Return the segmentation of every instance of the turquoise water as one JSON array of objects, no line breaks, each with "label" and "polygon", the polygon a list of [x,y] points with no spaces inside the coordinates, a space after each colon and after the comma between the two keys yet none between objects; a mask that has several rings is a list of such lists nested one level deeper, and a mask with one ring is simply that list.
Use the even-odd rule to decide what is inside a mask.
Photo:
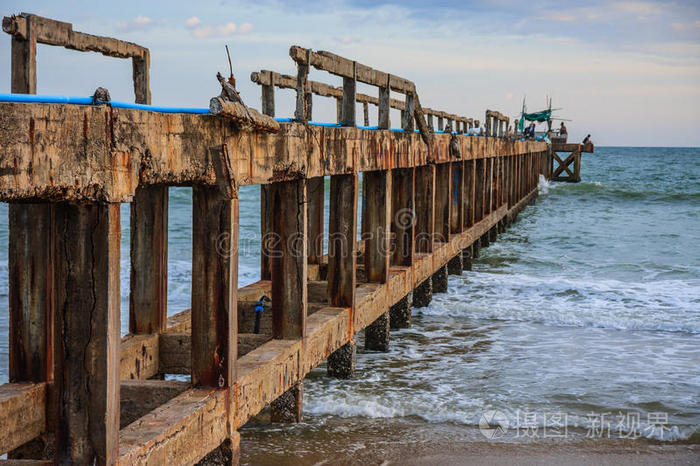
[{"label": "turquoise water", "polygon": [[[309,448],[310,438],[326,438],[325,447],[349,454],[362,447],[362,436],[401,435],[419,442],[420,436],[441,435],[462,439],[479,438],[478,424],[486,412],[496,412],[511,434],[528,425],[542,429],[563,423],[571,434],[586,436],[599,418],[612,423],[612,434],[636,434],[634,417],[639,416],[639,438],[697,441],[700,424],[700,168],[700,149],[630,148],[598,148],[595,154],[582,157],[583,182],[576,184],[541,183],[538,203],[523,210],[518,221],[476,260],[473,271],[450,277],[448,293],[436,295],[430,307],[415,311],[413,328],[392,333],[392,349],[387,355],[360,351],[356,377],[342,382],[326,378],[322,367],[312,372],[305,382],[305,423],[283,428],[257,424],[243,429],[246,460]],[[168,306],[171,314],[189,307],[191,207],[190,190],[173,187],[170,200],[169,273]],[[240,194],[241,227],[240,286],[259,279],[259,187],[245,187]],[[7,208],[0,206],[0,382],[7,381]],[[122,322],[125,331],[128,311],[128,205],[123,205]],[[617,423],[620,412],[625,422]]]}]

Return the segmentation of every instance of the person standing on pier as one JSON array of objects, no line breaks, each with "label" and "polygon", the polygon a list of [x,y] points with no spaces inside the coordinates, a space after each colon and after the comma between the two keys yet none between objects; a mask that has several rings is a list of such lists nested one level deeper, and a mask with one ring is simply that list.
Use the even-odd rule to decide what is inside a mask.
[{"label": "person standing on pier", "polygon": [[534,139],[535,137],[535,123],[531,122],[529,126],[524,130],[523,135],[525,139]]}]

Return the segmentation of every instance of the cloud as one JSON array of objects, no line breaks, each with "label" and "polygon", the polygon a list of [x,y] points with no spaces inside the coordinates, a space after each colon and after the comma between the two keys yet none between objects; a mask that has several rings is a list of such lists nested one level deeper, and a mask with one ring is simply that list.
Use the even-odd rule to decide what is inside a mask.
[{"label": "cloud", "polygon": [[134,31],[140,31],[145,30],[157,25],[161,25],[166,23],[165,19],[154,20],[154,19],[141,15],[137,15],[133,20],[124,22],[117,22],[116,26],[118,30],[127,32]]},{"label": "cloud", "polygon": [[190,29],[192,34],[195,38],[202,39],[212,37],[228,37],[237,34],[244,34],[249,32],[253,29],[253,25],[250,23],[244,23],[239,26],[232,22],[216,25],[203,24],[199,18],[194,16],[185,21],[186,26]]},{"label": "cloud", "polygon": [[675,22],[670,25],[674,30],[682,32],[691,31],[700,31],[700,19],[692,22]]},{"label": "cloud", "polygon": [[193,16],[185,21],[186,26],[192,28],[200,24],[202,22],[201,21],[197,16]]}]

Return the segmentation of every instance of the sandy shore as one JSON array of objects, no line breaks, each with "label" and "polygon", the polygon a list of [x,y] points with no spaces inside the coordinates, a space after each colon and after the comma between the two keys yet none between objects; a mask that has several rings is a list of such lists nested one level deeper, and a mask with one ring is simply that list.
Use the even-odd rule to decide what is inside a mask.
[{"label": "sandy shore", "polygon": [[700,465],[700,445],[655,445],[642,442],[609,441],[582,441],[557,443],[512,444],[508,443],[489,443],[445,444],[435,448],[431,446],[428,451],[421,447],[422,452],[408,452],[381,464],[424,465],[525,465],[609,465],[613,466],[638,465]]}]

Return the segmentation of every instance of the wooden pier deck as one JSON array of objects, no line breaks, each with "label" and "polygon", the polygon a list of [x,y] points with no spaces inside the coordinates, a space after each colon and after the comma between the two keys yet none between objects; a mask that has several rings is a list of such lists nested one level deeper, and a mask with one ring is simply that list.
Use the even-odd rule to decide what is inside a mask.
[{"label": "wooden pier deck", "polygon": [[[488,110],[489,138],[463,135],[475,119],[422,108],[413,82],[331,54],[292,47],[290,54],[298,65],[296,118],[273,133],[244,130],[222,116],[119,108],[107,103],[91,105],[0,102],[0,201],[9,202],[10,382],[0,386],[0,455],[61,463],[156,464],[235,463],[239,448],[238,428],[270,404],[273,420],[288,422],[302,417],[304,375],[327,359],[331,375],[348,376],[354,367],[354,334],[365,329],[368,348],[387,350],[391,328],[410,326],[410,305],[422,306],[447,285],[447,274],[468,269],[477,250],[493,241],[537,195],[538,177],[552,172],[546,143],[504,140],[503,115]],[[12,35],[12,92],[36,92],[35,47],[40,42],[133,59],[137,102],[149,103],[147,48],[74,32],[69,24],[27,15],[3,20],[3,29]],[[168,186],[192,186],[192,308],[166,317]],[[261,184],[261,273],[259,282],[238,289],[239,186]],[[120,203],[131,203],[131,256],[129,334],[120,339]],[[320,89],[339,101],[339,127],[310,125],[312,95]],[[378,130],[355,127],[356,101],[378,106]],[[309,84],[310,67],[344,77],[340,93]],[[263,113],[274,117],[275,73],[256,78],[263,87]],[[389,130],[390,91],[402,93],[402,131]],[[256,302],[264,295],[272,297],[256,335],[253,331]],[[357,81],[379,87],[376,101],[357,96]],[[330,219],[324,220],[324,177],[330,177]],[[166,373],[190,375],[191,382],[161,380]],[[433,116],[454,131],[434,132]],[[328,253],[322,250],[323,238],[328,238]],[[358,197],[365,207],[359,214]]]}]

